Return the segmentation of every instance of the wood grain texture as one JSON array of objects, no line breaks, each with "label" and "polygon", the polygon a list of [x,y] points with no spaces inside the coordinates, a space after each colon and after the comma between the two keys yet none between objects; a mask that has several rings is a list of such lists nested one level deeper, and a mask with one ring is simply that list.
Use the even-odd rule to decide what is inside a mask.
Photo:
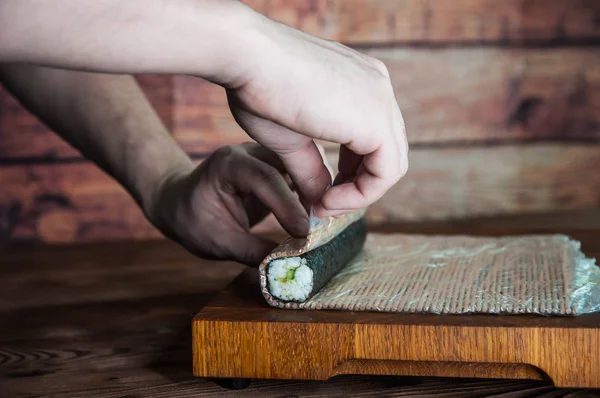
[{"label": "wood grain texture", "polygon": [[597,97],[600,92],[600,52],[593,48],[578,48],[555,50],[517,50],[489,48],[474,50],[376,50],[368,52],[390,66],[394,88],[398,102],[405,116],[409,140],[416,144],[470,142],[493,142],[550,139],[572,140],[577,139],[597,141],[600,137],[600,102]]},{"label": "wood grain texture", "polygon": [[[483,148],[418,149],[410,152],[410,172],[380,200],[371,206],[368,213],[368,220],[373,225],[394,225],[398,223],[468,219],[472,218],[597,208],[600,201],[600,146],[541,144],[526,146],[508,146]],[[146,221],[136,204],[118,184],[89,162],[51,165],[7,166],[0,168],[0,180],[3,188],[0,192],[0,240],[3,244],[36,241],[54,243],[81,242],[110,239],[160,237],[159,233]],[[271,219],[259,227],[261,231],[272,230],[278,225]],[[330,163],[336,164],[337,154],[329,152]],[[565,225],[571,220],[566,216]]]},{"label": "wood grain texture", "polygon": [[[547,317],[527,315],[510,316],[484,315],[445,315],[389,314],[363,312],[279,310],[268,306],[261,296],[256,271],[248,270],[212,301],[195,317],[193,324],[194,374],[204,377],[233,377],[279,379],[304,379],[321,380],[344,373],[434,376],[455,376],[547,379],[561,387],[600,387],[600,318],[598,314],[576,317]],[[600,254],[600,231],[571,234],[576,239],[581,240],[586,255],[597,258]]]},{"label": "wood grain texture", "polygon": [[492,0],[455,0],[450,2],[441,0],[243,0],[247,4],[271,18],[321,37],[354,44],[393,43],[423,44],[456,42],[465,43],[564,43],[580,40],[600,40],[600,29],[597,23],[597,17],[600,12],[600,4],[592,0],[504,0],[500,2]]},{"label": "wood grain texture", "polygon": [[[384,61],[389,68],[398,102],[405,116],[409,141],[412,146],[500,143],[510,141],[555,140],[600,141],[600,51],[592,47],[559,49],[498,49],[494,48],[436,49],[392,48],[367,50],[366,52]],[[204,155],[223,145],[236,144],[250,140],[230,115],[224,90],[216,85],[191,77],[145,76],[142,81],[151,101],[177,140],[188,153]],[[0,121],[0,161],[26,159],[79,157],[78,153],[51,133],[11,99],[0,93],[1,108]]]},{"label": "wood grain texture", "polygon": [[553,398],[557,396],[573,398],[592,398],[596,396],[594,391],[571,389],[558,389],[548,383],[522,380],[493,380],[390,377],[339,376],[327,381],[280,381],[254,380],[248,389],[240,391],[231,391],[220,387],[211,380],[191,378],[189,367],[171,364],[166,366],[138,367],[132,369],[100,370],[92,369],[84,373],[80,371],[68,375],[66,379],[53,374],[45,375],[33,372],[25,373],[21,379],[16,376],[3,382],[4,391],[18,397],[63,397],[75,393],[77,397],[113,398],[150,396],[154,398],[191,397],[245,397],[278,398],[293,396],[313,398],[350,396],[360,398],[389,397],[421,397],[472,398],[486,396],[500,396],[504,398]]},{"label": "wood grain texture", "polygon": [[[70,262],[77,266],[69,267],[56,263],[54,259],[66,251],[64,245],[42,248],[13,248],[9,255],[2,258],[2,274],[6,285],[0,300],[0,311],[19,309],[19,314],[15,314],[14,324],[23,325],[22,337],[28,335],[40,337],[39,323],[49,318],[38,311],[30,312],[31,308],[44,307],[67,306],[77,315],[72,318],[73,324],[64,329],[75,330],[94,321],[93,311],[86,314],[92,307],[85,303],[101,302],[105,304],[135,299],[145,299],[156,304],[154,297],[177,296],[176,303],[180,300],[194,300],[193,295],[200,291],[212,292],[224,286],[243,269],[242,265],[224,262],[212,267],[203,267],[200,260],[181,248],[178,244],[165,240],[156,240],[151,243],[130,241],[126,245],[115,242],[96,244],[81,244],[68,249]],[[111,310],[116,322],[124,322],[128,316],[131,325],[137,321],[131,317],[138,310],[134,302],[129,305],[115,305]],[[24,296],[20,286],[25,281],[36,294]],[[0,330],[0,341],[7,337]],[[132,278],[136,280],[135,286],[129,283]],[[116,313],[120,307],[120,315]]]},{"label": "wood grain texture", "polygon": [[304,397],[344,396],[363,397],[400,396],[429,397],[478,397],[495,395],[505,397],[594,397],[598,392],[591,390],[557,389],[547,382],[520,380],[495,380],[407,377],[337,376],[327,381],[253,381],[248,389],[241,391],[225,390],[210,380],[192,377],[191,320],[218,288],[227,285],[243,267],[195,259],[173,243],[151,241],[52,247],[14,248],[0,252],[0,279],[11,288],[0,291],[0,384],[6,397],[202,397],[234,397],[238,396],[279,397],[294,395]]},{"label": "wood grain texture", "polygon": [[[80,153],[64,141],[30,113],[0,85],[0,165],[12,159],[24,163],[32,161],[81,158]],[[172,121],[173,103],[172,99],[173,91],[171,76],[155,75],[137,75],[138,82],[164,124],[171,129]]]},{"label": "wood grain texture", "polygon": [[5,162],[12,157],[34,157],[53,158],[60,157],[79,156],[78,152],[53,133],[44,125],[33,116],[14,98],[0,84],[0,159]]},{"label": "wood grain texture", "polygon": [[[600,177],[597,172],[600,165],[600,146],[540,144],[528,146],[507,146],[484,148],[458,148],[413,150],[409,156],[410,164],[408,174],[381,199],[370,207],[368,215],[370,221],[377,223],[397,221],[416,221],[472,218],[476,217],[557,211],[581,208],[596,208],[600,202]],[[337,155],[332,155],[329,162],[336,164]]]},{"label": "wood grain texture", "polygon": [[7,239],[14,242],[37,240],[55,243],[92,240],[102,237],[114,239],[160,236],[145,219],[133,200],[122,187],[91,163],[73,163],[53,165],[9,166],[0,168],[0,177],[3,186],[0,209],[2,242],[7,244]]}]

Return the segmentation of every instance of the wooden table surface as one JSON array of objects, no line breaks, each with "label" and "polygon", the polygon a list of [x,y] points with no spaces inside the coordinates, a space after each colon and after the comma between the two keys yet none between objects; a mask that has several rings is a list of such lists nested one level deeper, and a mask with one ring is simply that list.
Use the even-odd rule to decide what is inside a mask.
[{"label": "wooden table surface", "polygon": [[[225,390],[211,381],[192,377],[191,336],[191,320],[208,300],[243,270],[238,264],[218,263],[196,259],[172,243],[160,241],[97,244],[93,245],[10,249],[0,252],[0,279],[3,285],[0,295],[0,397],[7,397],[203,397],[233,396],[292,397],[355,396],[359,397],[404,396],[478,397],[485,396],[520,397],[600,397],[600,391],[560,390],[544,382],[505,380],[457,379],[400,377],[341,376],[322,382],[253,381],[249,388],[239,391]],[[570,231],[574,237],[585,236],[585,232]]]}]

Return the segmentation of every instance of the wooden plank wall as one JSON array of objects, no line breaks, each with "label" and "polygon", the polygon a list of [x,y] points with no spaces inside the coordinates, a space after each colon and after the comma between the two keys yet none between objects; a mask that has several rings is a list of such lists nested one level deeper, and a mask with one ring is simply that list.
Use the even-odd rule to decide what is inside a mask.
[{"label": "wooden plank wall", "polygon": [[[588,0],[246,0],[248,4],[272,18],[326,38],[342,41],[384,61],[390,70],[397,98],[406,120],[411,150],[409,175],[368,212],[372,224],[385,224],[476,220],[523,219],[542,220],[537,214],[561,214],[555,220],[570,227],[599,222],[600,186],[600,1]],[[124,190],[39,123],[5,92],[1,92],[0,103],[0,245],[22,242],[73,242],[158,236]],[[223,89],[191,77],[141,76],[137,77],[162,118],[183,148],[199,161],[220,146],[248,140],[229,114]],[[570,217],[568,211],[591,208],[593,216]],[[327,145],[328,157],[335,163],[335,146]],[[271,219],[262,229],[275,227]]]}]

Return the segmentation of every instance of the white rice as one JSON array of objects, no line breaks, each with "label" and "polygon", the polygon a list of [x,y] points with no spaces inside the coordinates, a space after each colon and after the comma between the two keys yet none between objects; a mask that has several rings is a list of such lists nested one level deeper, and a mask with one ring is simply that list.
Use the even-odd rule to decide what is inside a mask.
[{"label": "white rice", "polygon": [[295,301],[302,302],[306,300],[312,291],[313,285],[313,272],[307,265],[306,260],[299,257],[290,257],[272,261],[269,265],[268,274],[269,289],[271,294],[278,299],[285,301]]}]

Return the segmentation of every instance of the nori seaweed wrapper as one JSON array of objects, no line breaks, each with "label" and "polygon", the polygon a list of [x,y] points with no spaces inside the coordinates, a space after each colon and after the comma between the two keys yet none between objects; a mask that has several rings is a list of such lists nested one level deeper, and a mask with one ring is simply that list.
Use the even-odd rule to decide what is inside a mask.
[{"label": "nori seaweed wrapper", "polygon": [[[259,268],[261,291],[266,300],[271,306],[296,309],[303,308],[306,302],[321,289],[338,273],[355,258],[364,246],[367,234],[367,224],[364,216],[365,210],[356,212],[337,217],[331,217],[320,219],[312,226],[306,238],[290,238],[281,244],[270,254],[264,259]],[[299,257],[306,260],[308,267],[313,271],[313,288],[305,301],[301,302],[282,300],[272,295],[269,288],[268,275],[269,267],[272,261],[291,257]]]},{"label": "nori seaweed wrapper", "polygon": [[311,296],[318,292],[322,287],[344,267],[360,252],[365,242],[367,231],[366,218],[362,218],[349,226],[329,242],[300,256],[302,258],[306,259],[307,265],[313,272],[313,287]]}]

